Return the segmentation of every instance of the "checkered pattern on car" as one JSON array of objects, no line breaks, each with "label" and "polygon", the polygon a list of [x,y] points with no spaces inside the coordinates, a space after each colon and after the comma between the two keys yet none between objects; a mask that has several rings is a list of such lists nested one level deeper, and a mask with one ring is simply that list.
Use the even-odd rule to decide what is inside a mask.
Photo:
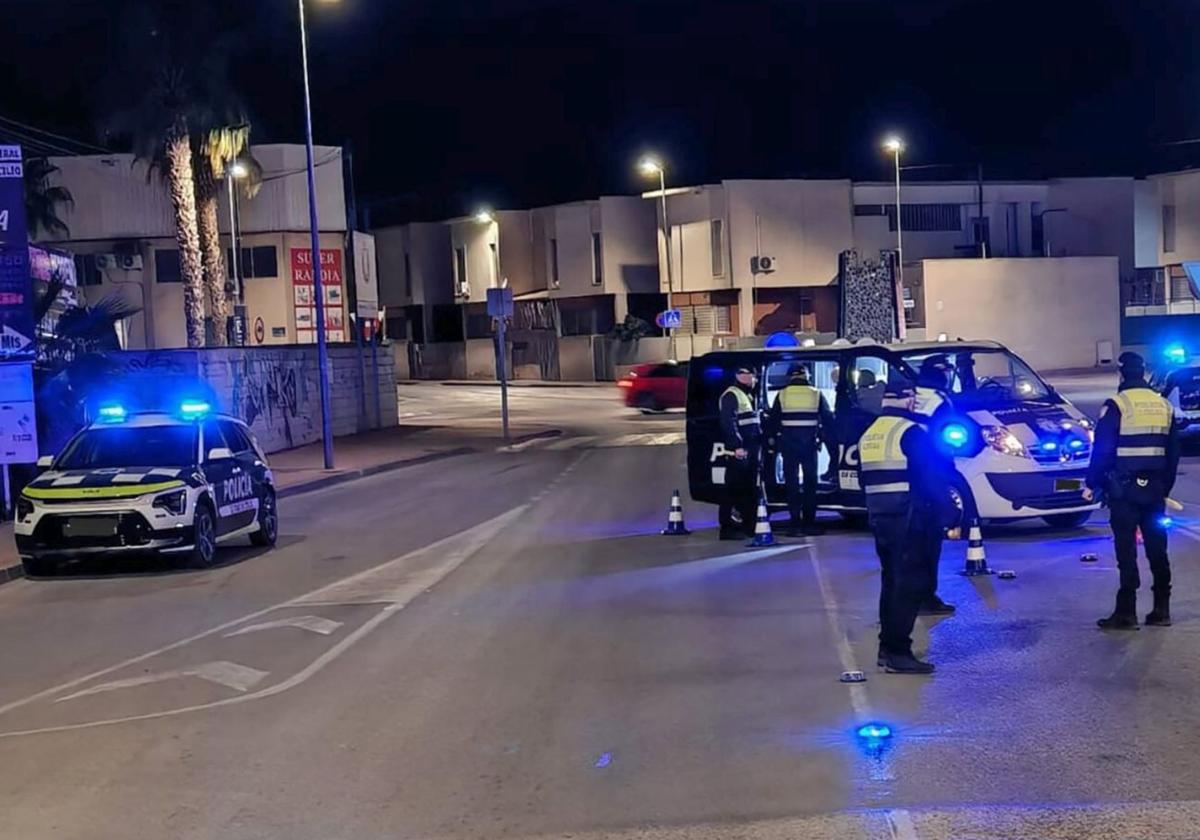
[{"label": "checkered pattern on car", "polygon": [[119,468],[82,472],[70,472],[43,477],[41,481],[36,482],[36,486],[43,488],[88,487],[103,487],[117,485],[151,484],[182,477],[182,470],[173,468],[160,468],[138,469]]}]

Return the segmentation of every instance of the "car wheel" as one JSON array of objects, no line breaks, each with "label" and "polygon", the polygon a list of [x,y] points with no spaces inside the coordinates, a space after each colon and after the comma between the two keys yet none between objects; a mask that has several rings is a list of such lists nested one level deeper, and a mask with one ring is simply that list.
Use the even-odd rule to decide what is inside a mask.
[{"label": "car wheel", "polygon": [[274,547],[277,541],[278,533],[278,517],[275,493],[269,489],[264,492],[260,502],[258,518],[259,530],[250,535],[251,544],[260,547]]},{"label": "car wheel", "polygon": [[206,503],[202,502],[197,505],[193,523],[193,531],[194,537],[193,548],[188,557],[188,565],[193,568],[204,569],[212,567],[216,560],[216,534],[215,523],[211,507]]},{"label": "car wheel", "polygon": [[57,570],[57,562],[51,559],[41,558],[26,558],[21,560],[24,574],[29,577],[47,577],[53,575]]},{"label": "car wheel", "polygon": [[638,396],[637,404],[641,411],[645,414],[657,413],[662,412],[664,408],[656,396],[650,393],[644,393]]},{"label": "car wheel", "polygon": [[1088,521],[1091,515],[1091,511],[1084,511],[1080,512],[1048,515],[1043,517],[1044,521],[1053,528],[1064,529],[1072,529],[1081,527]]}]

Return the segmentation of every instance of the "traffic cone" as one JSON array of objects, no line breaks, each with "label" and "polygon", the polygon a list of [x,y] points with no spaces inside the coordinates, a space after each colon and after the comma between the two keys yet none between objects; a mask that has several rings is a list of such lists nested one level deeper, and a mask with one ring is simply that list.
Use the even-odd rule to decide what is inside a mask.
[{"label": "traffic cone", "polygon": [[687,535],[691,533],[685,526],[680,494],[679,490],[675,489],[672,495],[666,528],[661,531],[661,535],[676,536],[680,536]]},{"label": "traffic cone", "polygon": [[765,494],[760,490],[760,494],[756,518],[754,537],[748,545],[750,547],[766,547],[774,545],[775,541],[771,527]]},{"label": "traffic cone", "polygon": [[969,532],[965,566],[963,574],[967,576],[976,576],[993,574],[987,564],[985,551],[979,519],[976,517],[972,520]]}]

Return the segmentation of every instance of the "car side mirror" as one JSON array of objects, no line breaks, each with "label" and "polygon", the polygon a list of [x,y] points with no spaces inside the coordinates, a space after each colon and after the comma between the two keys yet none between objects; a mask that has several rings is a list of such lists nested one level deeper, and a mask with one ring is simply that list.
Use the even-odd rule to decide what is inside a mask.
[{"label": "car side mirror", "polygon": [[44,472],[52,468],[54,459],[54,457],[52,456],[47,455],[39,457],[36,463],[36,468],[39,473]]},{"label": "car side mirror", "polygon": [[207,462],[213,462],[232,459],[235,455],[231,450],[225,447],[217,447],[210,450],[207,455]]}]

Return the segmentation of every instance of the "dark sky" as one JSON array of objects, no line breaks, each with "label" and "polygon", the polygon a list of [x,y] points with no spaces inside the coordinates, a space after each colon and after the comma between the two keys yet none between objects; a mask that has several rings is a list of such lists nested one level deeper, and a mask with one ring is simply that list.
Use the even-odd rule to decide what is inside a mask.
[{"label": "dark sky", "polygon": [[[465,211],[478,203],[519,207],[642,189],[632,164],[643,149],[661,150],[676,182],[694,183],[736,177],[831,176],[881,179],[890,173],[877,141],[890,128],[908,137],[911,163],[983,164],[989,177],[1037,177],[1049,174],[1137,174],[1200,163],[1200,147],[1165,147],[1162,142],[1200,136],[1200,0],[820,0],[736,0],[732,2],[657,0],[344,0],[332,6],[309,0],[317,142],[353,144],[358,192],[363,200],[393,199],[375,210],[396,217],[434,217]],[[117,0],[0,0],[0,51],[8,72],[0,91],[0,115],[84,139],[97,139],[99,79],[127,41]],[[302,140],[301,92],[294,0],[206,0],[211,6],[235,9],[245,45],[232,77],[251,110],[257,142]],[[967,171],[949,169],[928,174],[950,177]]]}]

